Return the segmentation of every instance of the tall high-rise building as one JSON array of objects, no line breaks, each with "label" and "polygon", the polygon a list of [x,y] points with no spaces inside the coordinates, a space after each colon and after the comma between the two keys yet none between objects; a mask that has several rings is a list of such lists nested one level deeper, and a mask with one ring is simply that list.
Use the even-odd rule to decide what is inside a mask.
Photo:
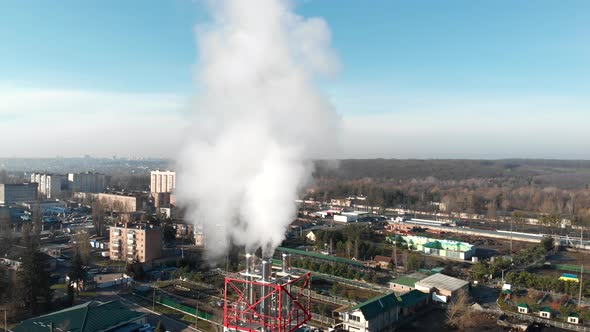
[{"label": "tall high-rise building", "polygon": [[36,201],[38,198],[38,183],[22,183],[20,184],[0,184],[0,204],[6,204],[28,202]]},{"label": "tall high-rise building", "polygon": [[103,192],[106,188],[106,177],[104,174],[89,172],[83,173],[72,173],[68,174],[69,189],[73,192],[81,192],[98,193]]},{"label": "tall high-rise building", "polygon": [[38,192],[47,198],[56,198],[61,197],[68,187],[68,177],[65,175],[52,174],[38,173],[33,173],[30,178],[32,182],[38,183]]},{"label": "tall high-rise building", "polygon": [[162,248],[162,236],[161,229],[145,224],[139,224],[134,226],[110,227],[110,237],[109,244],[110,258],[113,260],[118,260],[137,261],[142,263],[149,262],[161,256]]},{"label": "tall high-rise building", "polygon": [[164,193],[173,191],[175,187],[176,175],[174,171],[163,171],[157,170],[151,172],[151,183],[150,187],[152,193]]}]

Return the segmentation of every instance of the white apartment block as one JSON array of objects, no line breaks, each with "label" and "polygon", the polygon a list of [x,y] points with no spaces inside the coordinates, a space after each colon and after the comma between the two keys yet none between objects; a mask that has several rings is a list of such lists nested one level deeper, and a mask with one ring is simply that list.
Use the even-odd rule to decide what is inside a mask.
[{"label": "white apartment block", "polygon": [[51,174],[37,173],[33,173],[30,178],[31,182],[38,183],[38,192],[47,198],[58,198],[62,196],[63,192],[67,190],[68,184],[68,177],[65,175]]},{"label": "white apartment block", "polygon": [[152,193],[165,193],[173,191],[175,187],[176,175],[174,171],[163,171],[157,170],[151,172],[151,183],[150,187]]}]

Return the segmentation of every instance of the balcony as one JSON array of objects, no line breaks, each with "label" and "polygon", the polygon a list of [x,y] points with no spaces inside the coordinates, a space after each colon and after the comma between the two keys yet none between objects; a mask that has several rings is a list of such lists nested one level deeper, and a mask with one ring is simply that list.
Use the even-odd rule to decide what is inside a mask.
[{"label": "balcony", "polygon": [[136,243],[136,241],[135,240],[131,240],[131,239],[127,241],[127,244],[130,245],[135,245]]}]

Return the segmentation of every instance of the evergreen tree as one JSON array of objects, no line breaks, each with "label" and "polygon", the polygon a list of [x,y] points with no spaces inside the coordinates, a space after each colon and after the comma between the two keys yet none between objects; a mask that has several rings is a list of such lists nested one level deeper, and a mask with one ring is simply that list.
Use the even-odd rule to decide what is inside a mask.
[{"label": "evergreen tree", "polygon": [[80,283],[84,281],[87,277],[87,272],[84,268],[83,261],[81,256],[77,251],[72,261],[69,273],[68,272],[69,282],[69,287],[73,287],[74,282],[76,285],[75,289],[79,294],[80,287]]},{"label": "evergreen tree", "polygon": [[74,287],[70,284],[68,284],[67,287],[67,298],[68,304],[66,305],[70,306],[73,305],[74,301],[74,293],[75,295]]},{"label": "evergreen tree", "polygon": [[52,291],[50,287],[50,274],[45,270],[44,257],[36,246],[29,246],[26,251],[23,257],[22,263],[17,273],[19,285],[19,294],[24,303],[26,308],[30,309],[33,313],[37,313],[39,310],[39,300],[41,299],[45,300],[45,304],[48,308],[51,302],[52,296]]}]

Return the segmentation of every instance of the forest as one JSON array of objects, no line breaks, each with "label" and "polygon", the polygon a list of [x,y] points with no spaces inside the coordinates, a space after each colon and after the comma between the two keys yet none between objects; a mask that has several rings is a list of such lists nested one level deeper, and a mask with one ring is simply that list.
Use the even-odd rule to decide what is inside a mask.
[{"label": "forest", "polygon": [[435,212],[439,207],[432,205],[432,201],[443,203],[447,212],[460,212],[481,214],[493,218],[502,215],[511,215],[518,212],[526,216],[552,215],[570,218],[578,223],[590,223],[590,161],[539,160],[418,160],[372,159],[366,160],[316,161],[313,185],[308,189],[306,197],[323,201],[351,196],[365,196],[367,205],[389,208],[412,208]]}]

